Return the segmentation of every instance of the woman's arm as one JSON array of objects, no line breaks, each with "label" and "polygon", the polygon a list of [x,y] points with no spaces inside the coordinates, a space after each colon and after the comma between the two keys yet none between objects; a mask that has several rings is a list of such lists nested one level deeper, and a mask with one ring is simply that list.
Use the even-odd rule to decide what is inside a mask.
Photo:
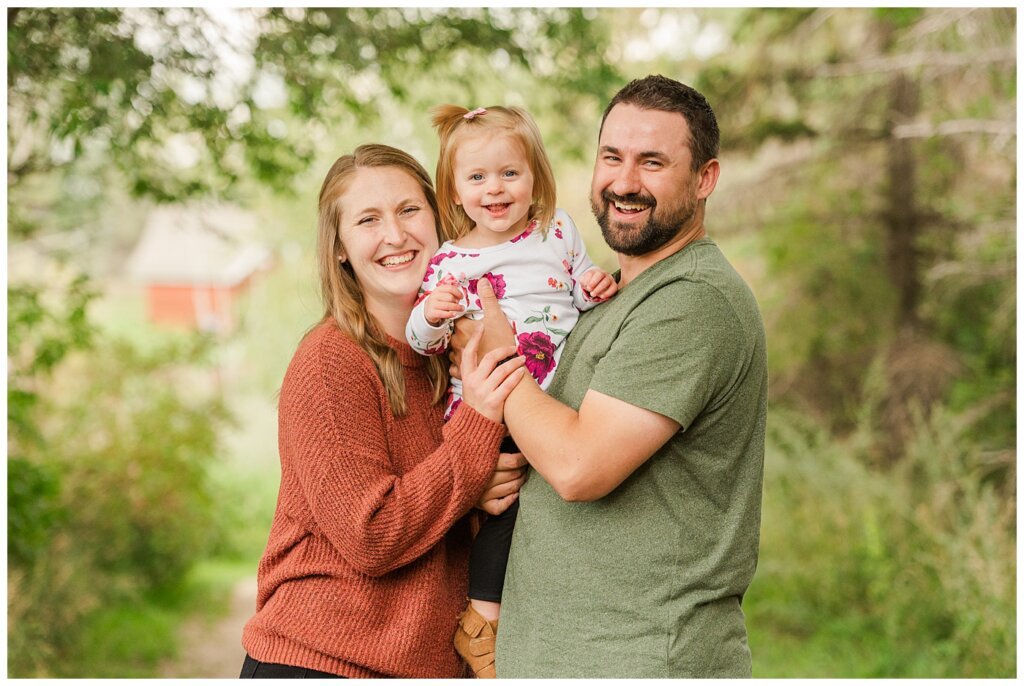
[{"label": "woman's arm", "polygon": [[339,351],[330,338],[324,340],[320,353],[326,361],[340,355],[352,358],[345,364],[317,364],[318,371],[300,380],[305,389],[287,385],[282,390],[282,412],[291,411],[293,419],[284,436],[315,525],[356,569],[371,576],[380,576],[410,563],[434,546],[455,522],[473,507],[493,473],[504,427],[465,404],[442,429],[443,440],[437,448],[409,470],[400,469],[401,456],[393,456],[383,420],[386,401],[379,394],[373,366],[348,350]]}]

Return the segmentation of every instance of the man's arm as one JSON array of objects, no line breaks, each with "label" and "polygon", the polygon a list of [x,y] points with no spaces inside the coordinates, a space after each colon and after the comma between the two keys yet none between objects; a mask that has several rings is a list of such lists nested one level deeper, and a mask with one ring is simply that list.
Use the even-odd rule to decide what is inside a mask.
[{"label": "man's arm", "polygon": [[526,377],[510,395],[504,409],[505,422],[517,444],[533,468],[537,470],[562,498],[568,501],[594,501],[610,493],[681,429],[677,422],[660,414],[630,404],[593,390],[588,390],[578,412],[547,395],[531,377]]},{"label": "man's arm", "polygon": [[[648,459],[680,429],[680,423],[663,415],[625,402],[593,390],[587,392],[578,412],[550,397],[527,375],[507,399],[504,412],[505,422],[527,460],[552,486],[563,499],[571,501],[592,501],[607,495]],[[514,342],[513,332],[487,282],[481,280],[478,292],[484,312],[484,335],[480,346],[481,352]],[[458,347],[458,334],[453,344]]]}]

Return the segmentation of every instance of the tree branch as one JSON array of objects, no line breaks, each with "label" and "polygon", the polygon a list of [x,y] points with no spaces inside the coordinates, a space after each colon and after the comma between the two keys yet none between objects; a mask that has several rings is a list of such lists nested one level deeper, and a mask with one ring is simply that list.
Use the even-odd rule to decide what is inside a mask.
[{"label": "tree branch", "polygon": [[923,52],[900,55],[869,58],[861,61],[821,65],[811,70],[810,75],[814,77],[840,77],[893,72],[922,67],[939,67],[952,68],[998,62],[1014,62],[1016,58],[1016,49],[995,49],[971,54],[956,54],[944,52]]},{"label": "tree branch", "polygon": [[944,121],[936,125],[928,122],[922,122],[907,124],[901,124],[894,127],[892,134],[894,138],[929,138],[937,136],[945,136],[967,134],[984,134],[1016,136],[1016,123],[1011,121],[970,119]]}]

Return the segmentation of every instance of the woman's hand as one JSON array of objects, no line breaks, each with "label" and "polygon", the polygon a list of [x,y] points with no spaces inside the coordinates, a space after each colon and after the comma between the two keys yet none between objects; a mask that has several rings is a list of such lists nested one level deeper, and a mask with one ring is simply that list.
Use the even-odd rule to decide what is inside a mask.
[{"label": "woman's hand", "polygon": [[515,346],[500,347],[490,351],[478,361],[478,351],[484,330],[482,326],[473,335],[463,351],[461,361],[463,389],[463,400],[481,414],[495,422],[502,423],[504,403],[508,396],[525,374],[525,357],[517,356],[500,364],[501,360],[517,354]]},{"label": "woman's hand", "polygon": [[526,478],[526,468],[527,462],[522,453],[500,453],[495,471],[477,503],[476,507],[491,515],[497,515],[502,513],[518,499],[519,491]]}]

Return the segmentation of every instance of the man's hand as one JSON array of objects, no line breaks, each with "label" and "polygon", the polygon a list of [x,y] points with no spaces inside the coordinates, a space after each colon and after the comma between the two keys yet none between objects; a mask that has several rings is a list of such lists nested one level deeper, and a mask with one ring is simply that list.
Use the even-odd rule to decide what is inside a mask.
[{"label": "man's hand", "polygon": [[522,453],[501,453],[494,473],[477,503],[476,507],[492,515],[498,515],[505,511],[518,497],[518,493],[526,478],[526,468],[527,462]]},{"label": "man's hand", "polygon": [[452,362],[450,373],[453,378],[461,379],[461,355],[476,328],[483,324],[484,332],[478,351],[481,357],[496,348],[516,345],[515,335],[511,325],[501,308],[488,279],[482,278],[478,281],[477,289],[484,315],[482,320],[473,321],[464,316],[455,323],[455,329],[449,343],[450,358]]}]

